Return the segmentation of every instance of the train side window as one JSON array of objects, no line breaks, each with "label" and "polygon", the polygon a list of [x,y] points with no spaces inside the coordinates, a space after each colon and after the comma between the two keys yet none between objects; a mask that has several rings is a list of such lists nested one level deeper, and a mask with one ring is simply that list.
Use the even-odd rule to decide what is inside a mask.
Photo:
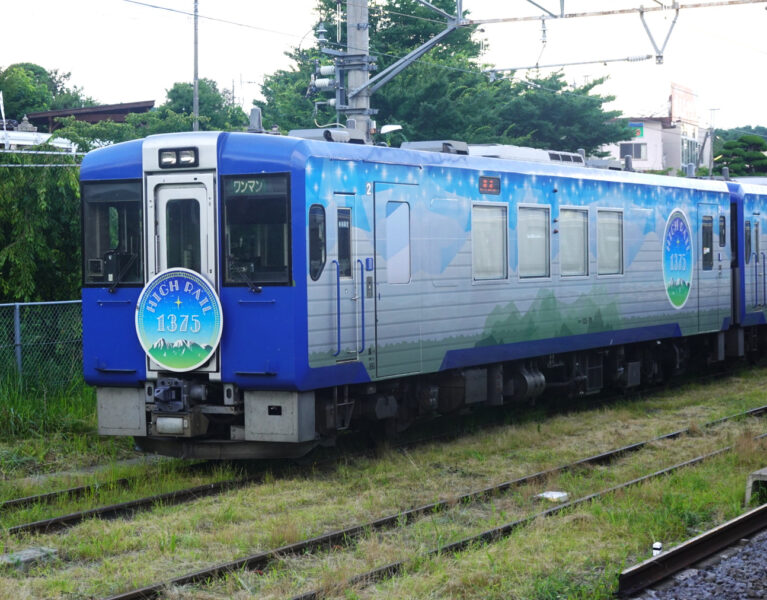
[{"label": "train side window", "polygon": [[623,259],[623,227],[622,212],[614,210],[597,210],[597,259],[599,275],[612,275],[623,274],[624,270]]},{"label": "train side window", "polygon": [[100,182],[87,182],[82,184],[83,252],[83,285],[142,284],[144,277],[142,188],[141,181]]},{"label": "train side window", "polygon": [[385,234],[386,240],[386,259],[387,281],[391,284],[406,284],[410,282],[411,274],[410,229],[410,208],[407,202],[392,202],[386,204]]},{"label": "train side window", "polygon": [[746,219],[744,228],[745,234],[744,233],[745,255],[745,260],[746,264],[749,264],[751,260],[752,247],[751,238],[751,221]]},{"label": "train side window", "polygon": [[290,237],[289,176],[285,174],[249,175],[225,176],[222,181],[224,210],[225,260],[224,283],[228,285],[288,285],[291,281],[290,273],[291,243]]},{"label": "train side window", "polygon": [[326,245],[325,212],[324,207],[315,204],[310,207],[309,214],[309,273],[312,280],[317,281],[323,271],[326,260]]},{"label": "train side window", "polygon": [[505,279],[507,275],[507,241],[508,223],[506,206],[490,205],[472,205],[472,271],[474,280],[490,280]]},{"label": "train side window", "polygon": [[588,276],[588,211],[580,209],[561,209],[559,222],[560,240],[560,268],[562,276]]},{"label": "train side window", "polygon": [[701,235],[702,245],[702,270],[712,270],[714,262],[713,255],[713,216],[704,216],[702,222],[702,231]]},{"label": "train side window", "polygon": [[337,212],[338,256],[338,261],[340,269],[340,277],[352,278],[351,253],[351,209],[347,208],[338,208]]},{"label": "train side window", "polygon": [[726,224],[726,217],[723,215],[719,215],[719,246],[722,247],[726,246],[726,237],[727,239],[726,232],[727,229]]},{"label": "train side window", "polygon": [[549,207],[520,207],[518,215],[518,244],[519,278],[547,277],[550,275],[550,240]]}]

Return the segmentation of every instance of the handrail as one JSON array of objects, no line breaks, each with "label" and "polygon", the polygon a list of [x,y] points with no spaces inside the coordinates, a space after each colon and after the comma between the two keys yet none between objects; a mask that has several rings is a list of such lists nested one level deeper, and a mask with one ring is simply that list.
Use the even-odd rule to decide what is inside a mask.
[{"label": "handrail", "polygon": [[332,355],[335,357],[339,356],[341,352],[341,312],[340,289],[340,263],[336,260],[331,261],[336,267],[337,276],[336,287],[337,328],[337,351]]},{"label": "handrail", "polygon": [[364,270],[364,262],[360,259],[356,259],[360,266],[360,287],[361,309],[361,347],[358,351],[359,355],[363,353],[365,348],[365,293]]},{"label": "handrail", "polygon": [[753,307],[759,307],[758,298],[758,256],[756,252],[752,252],[750,256],[755,258],[754,263],[754,302]]},{"label": "handrail", "polygon": [[762,259],[763,293],[763,303],[767,303],[767,254],[764,252],[760,252]]}]

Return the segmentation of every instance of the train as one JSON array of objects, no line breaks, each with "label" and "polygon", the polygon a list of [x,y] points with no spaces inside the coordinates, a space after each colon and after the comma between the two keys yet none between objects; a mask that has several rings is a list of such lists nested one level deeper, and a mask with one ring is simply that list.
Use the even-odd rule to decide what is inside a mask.
[{"label": "train", "polygon": [[101,148],[86,154],[81,166],[83,367],[85,381],[96,388],[99,434],[133,437],[139,450],[181,457],[215,459],[298,458],[319,445],[332,444],[344,430],[371,425],[395,432],[420,419],[477,407],[529,402],[549,392],[576,398],[609,389],[626,390],[661,381],[694,365],[711,365],[756,354],[764,344],[767,309],[767,186],[725,180],[683,178],[590,168],[573,153],[526,156],[492,147],[464,147],[447,141],[401,149],[339,141],[327,130],[318,139],[242,132],[196,132],[158,135]]}]

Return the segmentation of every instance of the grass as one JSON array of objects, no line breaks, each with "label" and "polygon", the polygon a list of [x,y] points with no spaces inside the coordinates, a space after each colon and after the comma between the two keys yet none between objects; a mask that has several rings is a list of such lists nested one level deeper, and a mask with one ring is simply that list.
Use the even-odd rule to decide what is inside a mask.
[{"label": "grass", "polygon": [[[80,380],[58,388],[33,387],[22,384],[15,376],[10,375],[0,379],[0,481],[31,474],[57,471],[66,468],[79,468],[137,455],[133,450],[130,439],[102,438],[97,435],[95,391]],[[0,498],[7,498],[4,485],[0,490]]]},{"label": "grass", "polygon": [[[98,487],[81,498],[72,498],[64,497],[49,503],[41,503],[0,513],[0,527],[5,528],[106,505],[113,504],[216,482],[234,479],[243,474],[229,463],[223,463],[216,468],[209,471],[188,472],[185,467],[189,464],[185,461],[163,461],[124,465],[115,465],[86,476],[78,475],[75,483],[71,480],[55,489],[71,488],[74,483],[78,485],[97,483]],[[114,485],[119,478],[126,478],[130,480],[127,485]],[[24,495],[17,493],[11,497],[20,497]]]},{"label": "grass", "polygon": [[522,598],[536,600],[563,598],[587,598],[598,600],[613,598],[618,574],[624,566],[650,557],[652,541],[661,540],[667,548],[740,513],[745,475],[761,464],[761,457],[732,454],[701,465],[580,507],[561,517],[539,521],[534,526],[518,531],[499,543],[431,561],[405,577],[378,585],[375,589],[365,593],[364,597],[392,597],[415,598],[430,597],[436,589],[451,598]]},{"label": "grass", "polygon": [[95,392],[80,379],[71,383],[58,387],[51,388],[26,386],[14,375],[8,374],[0,380],[0,438],[21,438],[32,435],[45,435],[55,433],[68,433],[77,434],[93,430],[96,424],[95,401]]},{"label": "grass", "polygon": [[[655,538],[670,544],[738,512],[747,473],[758,467],[763,447],[746,441],[743,433],[761,426],[757,419],[727,424],[712,431],[699,427],[707,421],[763,404],[767,370],[745,371],[705,387],[691,385],[642,399],[544,419],[514,418],[516,422],[467,435],[455,441],[417,447],[404,452],[390,451],[373,458],[348,459],[331,471],[298,470],[265,478],[265,483],[175,507],[163,506],[129,519],[91,520],[58,535],[48,534],[1,539],[8,551],[37,544],[58,548],[60,560],[26,574],[0,573],[0,599],[101,597],[307,537],[443,498],[458,498],[462,493],[691,425],[697,430],[677,441],[659,443],[612,466],[584,469],[552,479],[544,486],[528,486],[481,504],[461,504],[424,518],[412,526],[368,535],[347,547],[313,556],[284,558],[261,575],[239,572],[206,589],[169,590],[168,598],[283,597],[318,585],[327,586],[358,571],[405,558],[410,560],[406,576],[363,590],[339,592],[339,598],[372,597],[607,598],[621,565],[646,557]],[[730,442],[738,445],[737,453],[643,486],[525,528],[496,544],[476,547],[458,555],[419,558],[425,550],[542,509],[534,494],[547,489],[563,489],[576,498]],[[174,477],[147,470],[146,490]]]}]

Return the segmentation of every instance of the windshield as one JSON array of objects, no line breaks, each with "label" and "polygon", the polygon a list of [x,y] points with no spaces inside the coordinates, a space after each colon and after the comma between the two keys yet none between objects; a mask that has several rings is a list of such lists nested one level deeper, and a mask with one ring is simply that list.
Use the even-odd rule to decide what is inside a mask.
[{"label": "windshield", "polygon": [[225,283],[237,285],[270,284],[290,284],[290,256],[288,175],[282,174],[229,177],[225,178],[223,187],[226,248],[225,267]]},{"label": "windshield", "polygon": [[135,181],[84,183],[82,187],[83,209],[83,281],[85,285],[143,284],[143,230],[141,180]]}]

